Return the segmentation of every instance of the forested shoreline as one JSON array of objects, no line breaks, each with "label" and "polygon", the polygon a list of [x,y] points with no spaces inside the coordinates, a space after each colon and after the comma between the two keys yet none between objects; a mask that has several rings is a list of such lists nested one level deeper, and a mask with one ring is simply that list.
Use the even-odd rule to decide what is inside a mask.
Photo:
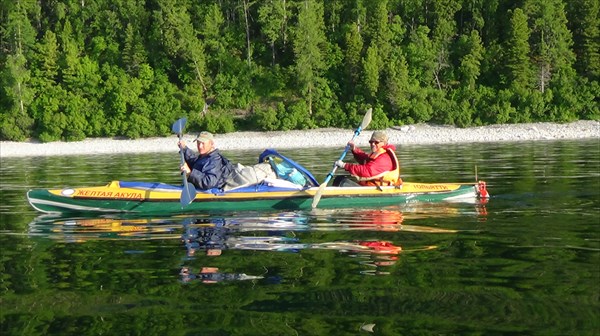
[{"label": "forested shoreline", "polygon": [[355,128],[367,107],[374,107],[371,128],[426,122],[461,126],[548,121],[565,122],[581,119],[600,120],[600,1],[522,0],[258,0],[162,0],[13,0],[0,3],[0,140],[21,141],[31,137],[47,141],[122,136],[134,138],[169,135],[172,122],[186,115],[189,130],[200,129],[223,133],[245,130],[284,130],[335,127]]}]

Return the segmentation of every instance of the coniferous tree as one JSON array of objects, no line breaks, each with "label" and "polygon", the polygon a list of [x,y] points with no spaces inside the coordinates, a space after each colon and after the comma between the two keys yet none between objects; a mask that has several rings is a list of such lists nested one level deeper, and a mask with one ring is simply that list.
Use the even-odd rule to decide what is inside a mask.
[{"label": "coniferous tree", "polygon": [[530,46],[529,44],[530,30],[527,23],[527,16],[519,7],[513,11],[511,16],[508,37],[506,42],[505,57],[505,65],[507,69],[506,78],[506,85],[512,87],[523,89],[527,89],[531,88],[533,84],[531,63],[530,58]]},{"label": "coniferous tree", "polygon": [[543,110],[539,116],[544,120],[561,121],[569,121],[575,119],[575,110],[580,108],[573,88],[575,84],[575,73],[573,66],[575,58],[572,49],[572,37],[567,25],[563,2],[559,0],[527,0],[524,7],[532,23],[532,32],[531,36],[533,57],[537,66],[537,88],[543,95],[547,87],[552,91],[552,106],[550,115],[544,115]]},{"label": "coniferous tree", "polygon": [[30,82],[31,73],[28,62],[27,56],[33,48],[35,41],[35,31],[29,18],[29,14],[38,12],[37,2],[25,0],[18,0],[7,4],[3,12],[5,16],[5,22],[0,30],[0,45],[4,55],[0,60],[4,65],[0,71],[2,87],[0,91],[3,97],[0,101],[5,110],[0,117],[0,138],[15,140],[23,140],[31,135],[31,131],[34,121],[31,117],[28,108],[32,101],[35,93]]},{"label": "coniferous tree", "polygon": [[265,34],[271,49],[271,66],[274,66],[276,61],[276,42],[280,40],[284,45],[285,39],[285,33],[287,17],[286,0],[270,0],[264,2],[261,6],[258,11],[259,14],[258,19],[262,26],[262,32]]},{"label": "coniferous tree", "polygon": [[363,39],[360,33],[360,28],[355,22],[348,26],[348,30],[345,36],[345,49],[346,51],[344,60],[345,64],[347,87],[346,94],[353,96],[356,92],[356,87],[361,81],[361,64],[363,45]]},{"label": "coniferous tree", "polygon": [[436,87],[441,90],[447,85],[446,81],[450,80],[447,69],[450,67],[450,52],[452,40],[456,33],[456,24],[454,18],[455,15],[461,7],[459,0],[432,0],[432,5],[433,9],[431,13],[431,19],[432,23],[430,24],[432,45],[435,56],[434,61],[434,69],[433,73]]},{"label": "coniferous tree", "polygon": [[464,53],[460,58],[460,62],[458,68],[458,78],[461,82],[461,86],[465,86],[470,90],[474,91],[476,87],[476,83],[481,71],[481,62],[484,56],[484,50],[480,36],[477,30],[472,30],[470,34],[461,36],[459,43],[459,49]]},{"label": "coniferous tree", "polygon": [[325,48],[326,40],[324,34],[323,11],[322,4],[314,0],[304,0],[299,3],[298,14],[298,22],[295,30],[294,45],[294,51],[296,59],[295,66],[302,95],[306,101],[309,116],[313,114],[313,99],[316,94],[314,91],[318,89],[317,83],[326,69],[326,64],[324,60]]},{"label": "coniferous tree", "polygon": [[591,80],[596,81],[600,81],[600,1],[596,0],[583,0],[579,1],[567,1],[567,16],[570,31],[573,33],[574,45],[573,49],[577,57],[575,65],[577,69],[581,74]]}]

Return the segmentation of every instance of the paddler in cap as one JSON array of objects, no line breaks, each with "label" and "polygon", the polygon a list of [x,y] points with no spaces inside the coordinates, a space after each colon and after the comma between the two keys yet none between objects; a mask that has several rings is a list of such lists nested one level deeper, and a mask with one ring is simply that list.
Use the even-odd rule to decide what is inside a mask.
[{"label": "paddler in cap", "polygon": [[399,162],[395,154],[395,146],[388,143],[389,138],[385,132],[377,130],[373,132],[369,142],[371,152],[368,154],[355,145],[353,141],[347,142],[357,163],[358,164],[346,163],[341,160],[336,161],[335,165],[346,170],[354,177],[357,182],[347,179],[334,181],[334,185],[346,186],[356,184],[367,186],[388,186],[393,185],[397,186],[401,185],[400,171]]},{"label": "paddler in cap", "polygon": [[187,181],[191,183],[198,189],[206,190],[214,188],[223,188],[227,179],[233,172],[234,168],[228,159],[225,158],[215,146],[213,133],[202,131],[193,142],[196,142],[198,154],[195,153],[187,147],[185,141],[181,140],[178,143],[179,148],[184,152],[185,163],[181,165],[180,170],[187,175]]}]

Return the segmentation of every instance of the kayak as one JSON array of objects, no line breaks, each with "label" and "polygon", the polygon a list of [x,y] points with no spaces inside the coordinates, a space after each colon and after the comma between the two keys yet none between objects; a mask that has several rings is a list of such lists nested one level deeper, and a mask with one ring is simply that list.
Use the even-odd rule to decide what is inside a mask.
[{"label": "kayak", "polygon": [[[43,213],[113,213],[149,214],[167,214],[255,210],[294,210],[311,209],[313,198],[320,192],[319,208],[339,208],[394,205],[413,202],[468,201],[475,199],[487,199],[489,195],[484,181],[469,183],[436,183],[404,182],[399,186],[369,186],[341,187],[333,186],[319,189],[319,184],[312,174],[299,164],[272,149],[267,149],[259,157],[259,163],[272,162],[274,169],[279,169],[276,179],[265,179],[256,183],[225,191],[221,189],[197,190],[194,199],[188,205],[182,205],[180,201],[184,187],[158,182],[112,181],[104,186],[80,187],[70,187],[51,189],[32,189],[27,192],[27,198],[32,207]],[[282,170],[286,174],[279,174]]]}]

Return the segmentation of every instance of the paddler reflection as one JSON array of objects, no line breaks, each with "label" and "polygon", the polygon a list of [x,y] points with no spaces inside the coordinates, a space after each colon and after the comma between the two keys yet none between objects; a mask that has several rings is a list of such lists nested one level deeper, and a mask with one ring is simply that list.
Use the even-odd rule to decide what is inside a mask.
[{"label": "paddler reflection", "polygon": [[204,219],[196,219],[191,223],[188,221],[184,223],[184,232],[182,236],[182,241],[186,247],[188,256],[194,256],[197,252],[202,250],[205,251],[207,256],[217,256],[221,255],[221,251],[227,248],[226,241],[230,228],[225,226],[225,220],[222,218],[208,218]]},{"label": "paddler reflection", "polygon": [[[386,275],[391,273],[382,269],[394,265],[398,259],[398,255],[402,252],[402,247],[390,241],[378,240],[335,241],[331,242],[302,243],[298,237],[290,237],[282,235],[280,231],[273,231],[270,236],[242,236],[237,232],[226,226],[220,220],[213,224],[203,223],[188,226],[182,238],[187,250],[187,256],[194,258],[204,251],[207,257],[220,256],[224,250],[244,250],[298,253],[304,250],[335,250],[355,258],[363,266],[359,273],[373,275]],[[245,273],[222,273],[215,267],[202,267],[198,273],[191,272],[188,267],[183,267],[180,273],[181,281],[186,282],[196,280],[206,283],[255,279],[261,279],[262,275],[254,275],[250,276]]]},{"label": "paddler reflection", "polygon": [[[277,251],[296,252],[302,249],[333,249],[343,251],[366,251],[383,254],[395,254],[401,251],[401,247],[387,241],[349,241],[317,243],[300,243],[299,238],[282,235],[280,226],[271,231],[267,231],[270,236],[239,236],[242,226],[236,225],[226,225],[225,219],[200,219],[191,224],[185,225],[185,231],[181,238],[188,251],[188,256],[192,256],[201,251],[205,251],[207,256],[216,256],[221,255],[222,251],[227,249],[250,250],[260,250]],[[367,226],[372,229],[381,228],[381,226]]]},{"label": "paddler reflection", "polygon": [[[397,210],[377,209],[369,209],[365,210],[359,210],[351,212],[346,215],[339,213],[332,218],[335,218],[335,225],[329,225],[337,229],[352,230],[392,231],[398,231],[402,229],[402,223],[404,219],[403,213]],[[325,228],[327,224],[321,223],[317,223],[316,227]]]}]

